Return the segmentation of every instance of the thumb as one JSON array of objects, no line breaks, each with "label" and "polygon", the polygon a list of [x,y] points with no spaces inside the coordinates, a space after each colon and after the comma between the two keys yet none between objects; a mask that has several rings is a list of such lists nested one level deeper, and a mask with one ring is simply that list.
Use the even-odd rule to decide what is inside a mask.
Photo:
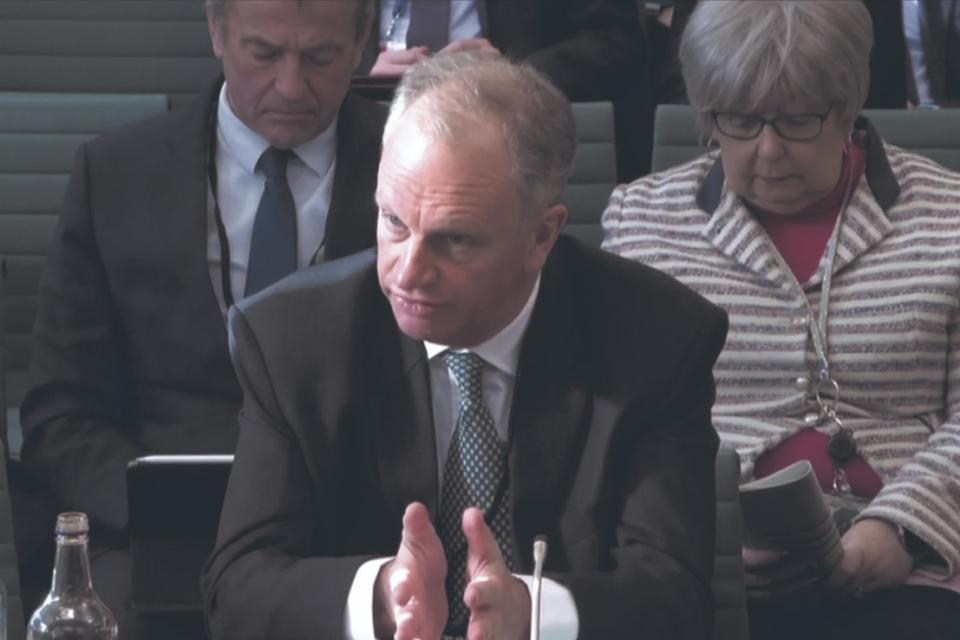
[{"label": "thumb", "polygon": [[419,560],[425,560],[436,554],[437,547],[442,548],[440,541],[429,519],[429,514],[423,503],[415,502],[407,506],[403,517],[402,546]]},{"label": "thumb", "polygon": [[489,567],[503,563],[501,552],[494,536],[486,524],[481,510],[471,507],[464,511],[462,522],[462,527],[468,544],[466,565],[468,581],[472,579]]}]

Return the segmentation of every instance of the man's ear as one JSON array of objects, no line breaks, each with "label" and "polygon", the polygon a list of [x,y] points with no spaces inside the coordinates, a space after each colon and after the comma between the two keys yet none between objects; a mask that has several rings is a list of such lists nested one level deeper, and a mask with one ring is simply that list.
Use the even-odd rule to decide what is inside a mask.
[{"label": "man's ear", "polygon": [[531,248],[530,258],[531,262],[529,266],[535,271],[539,271],[545,263],[550,252],[567,220],[568,212],[565,205],[557,203],[546,208],[534,223],[533,234],[533,244]]},{"label": "man's ear", "polygon": [[208,29],[214,54],[218,59],[222,59],[227,18],[226,14],[229,10],[225,5],[223,8],[224,14],[221,18],[215,15],[214,11],[210,6],[206,6],[206,17]]}]

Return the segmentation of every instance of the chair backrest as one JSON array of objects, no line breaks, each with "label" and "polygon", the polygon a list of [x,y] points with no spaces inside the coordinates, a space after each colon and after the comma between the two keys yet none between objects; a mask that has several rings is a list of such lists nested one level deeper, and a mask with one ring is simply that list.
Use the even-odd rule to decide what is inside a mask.
[{"label": "chair backrest", "polygon": [[206,26],[202,0],[43,0],[3,0],[0,4],[0,91],[167,94],[176,107],[203,89],[220,70],[220,63],[213,55]]},{"label": "chair backrest", "polygon": [[[892,144],[929,158],[955,171],[960,171],[960,109],[881,109],[875,110],[864,110],[863,114],[870,119],[883,139]],[[660,171],[692,159],[706,150],[701,141],[692,109],[685,105],[659,105],[656,112],[652,166],[652,171]]]},{"label": "chair backrest", "polygon": [[749,625],[747,615],[746,594],[741,550],[742,546],[741,519],[739,503],[739,487],[740,465],[738,454],[734,448],[720,446],[716,461],[716,487],[717,503],[716,544],[713,589],[715,603],[714,640],[749,640]]},{"label": "chair backrest", "polygon": [[27,369],[29,365],[29,346],[36,306],[36,296],[40,274],[57,219],[76,149],[82,143],[108,129],[166,111],[169,102],[164,95],[98,95],[11,93],[0,92],[0,250],[4,255],[6,267],[3,336],[5,342],[7,399],[9,431],[15,433],[17,439],[11,441],[11,455],[18,455],[19,421],[16,412],[25,390]]},{"label": "chair backrest", "polygon": [[603,235],[600,219],[611,193],[618,182],[614,136],[615,132],[613,105],[608,102],[574,103],[572,107],[577,130],[577,149],[563,201],[568,207],[569,215],[565,232],[593,246],[599,246]]},{"label": "chair backrest", "polygon": [[8,487],[6,464],[6,453],[0,441],[0,576],[7,592],[7,640],[25,640],[25,625],[22,598],[19,583],[18,563],[16,549],[14,544],[11,502]]}]

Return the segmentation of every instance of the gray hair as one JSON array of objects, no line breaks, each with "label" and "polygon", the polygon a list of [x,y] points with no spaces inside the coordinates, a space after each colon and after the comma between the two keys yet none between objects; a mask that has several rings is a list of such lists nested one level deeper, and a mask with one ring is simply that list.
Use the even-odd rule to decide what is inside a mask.
[{"label": "gray hair", "polygon": [[[373,0],[353,0],[356,5],[355,39],[358,40],[367,32],[368,25],[372,24],[374,12],[374,4]],[[214,17],[220,30],[224,31],[226,27],[226,22],[227,6],[228,0],[205,0],[205,7]],[[298,4],[302,6],[305,1],[321,1],[319,0],[298,0]]]},{"label": "gray hair", "polygon": [[710,136],[713,128],[711,112],[728,110],[750,112],[764,104],[778,106],[811,97],[828,101],[837,113],[840,126],[849,130],[865,102],[869,86],[869,56],[873,41],[872,22],[868,11],[861,0],[781,1],[714,1],[698,3],[683,33],[679,55],[690,103],[697,113],[701,131]]},{"label": "gray hair", "polygon": [[518,188],[527,203],[535,207],[546,207],[558,202],[563,194],[576,148],[576,132],[569,100],[545,76],[527,64],[513,62],[501,57],[467,52],[437,55],[414,66],[404,74],[396,90],[384,132],[385,143],[402,117],[410,108],[420,102],[429,109],[423,123],[425,134],[450,144],[480,123],[492,123],[500,129],[512,162],[512,172]]}]

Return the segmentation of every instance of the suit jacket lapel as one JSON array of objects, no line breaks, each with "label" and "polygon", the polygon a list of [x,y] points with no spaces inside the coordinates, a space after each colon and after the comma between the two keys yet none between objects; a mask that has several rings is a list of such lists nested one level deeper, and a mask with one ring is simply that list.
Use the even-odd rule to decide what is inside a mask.
[{"label": "suit jacket lapel", "polygon": [[582,383],[577,370],[579,340],[577,334],[575,303],[564,296],[563,283],[570,274],[564,274],[563,242],[559,242],[543,273],[540,293],[521,349],[510,421],[510,478],[511,504],[518,563],[517,570],[526,571],[532,567],[531,541],[535,535],[547,532],[557,520],[574,474],[588,423],[589,391]]},{"label": "suit jacket lapel", "polygon": [[423,502],[432,516],[436,516],[439,498],[436,450],[427,359],[422,343],[404,336],[397,328],[388,305],[384,299],[382,315],[383,322],[378,334],[378,344],[373,344],[370,353],[379,361],[375,364],[383,376],[374,386],[379,392],[369,398],[367,428],[371,438],[382,489],[389,509],[398,523],[409,501],[416,500]]}]

